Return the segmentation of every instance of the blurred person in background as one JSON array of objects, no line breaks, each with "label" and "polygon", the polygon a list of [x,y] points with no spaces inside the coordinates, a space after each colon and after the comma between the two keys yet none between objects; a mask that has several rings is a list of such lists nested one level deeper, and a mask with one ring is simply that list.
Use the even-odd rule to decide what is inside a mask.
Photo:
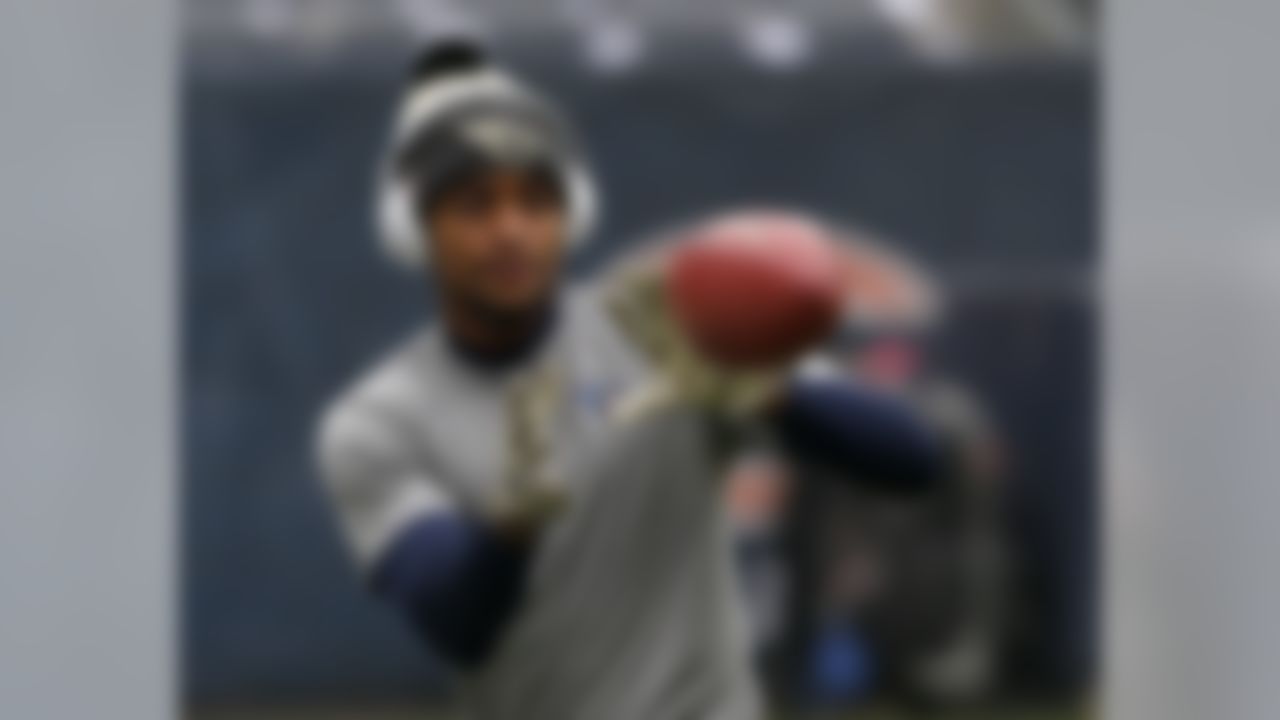
[{"label": "blurred person in background", "polygon": [[811,483],[797,515],[807,587],[796,593],[810,602],[801,612],[800,643],[808,649],[806,691],[817,700],[845,704],[863,699],[877,688],[910,700],[940,705],[962,704],[987,698],[997,683],[1008,588],[1000,506],[1002,465],[1000,443],[977,398],[938,368],[930,352],[940,310],[938,291],[916,266],[869,241],[859,240],[848,245],[848,273],[852,312],[827,351],[840,372],[912,404],[939,432],[947,452],[942,476],[929,490],[907,502],[863,491],[854,483]]},{"label": "blurred person in background", "polygon": [[941,450],[929,425],[904,403],[837,379],[803,379],[780,367],[763,385],[690,349],[661,294],[661,265],[636,259],[595,286],[571,290],[560,283],[564,257],[587,234],[595,202],[585,159],[568,125],[550,103],[467,45],[444,43],[419,58],[405,92],[384,167],[380,197],[381,236],[393,258],[426,272],[439,299],[440,317],[410,337],[333,401],[320,424],[319,453],[324,485],[358,567],[372,591],[398,609],[429,646],[460,671],[466,708],[475,718],[537,720],[566,718],[748,720],[763,716],[732,576],[731,557],[716,480],[738,437],[760,428],[788,451],[862,482],[897,491],[926,489],[935,477]]}]

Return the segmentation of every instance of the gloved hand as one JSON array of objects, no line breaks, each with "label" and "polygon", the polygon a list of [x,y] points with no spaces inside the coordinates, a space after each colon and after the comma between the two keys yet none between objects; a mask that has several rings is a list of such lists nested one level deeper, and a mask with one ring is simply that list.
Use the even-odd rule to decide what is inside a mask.
[{"label": "gloved hand", "polygon": [[614,320],[628,338],[646,357],[657,371],[654,381],[623,398],[615,409],[614,420],[626,423],[670,405],[683,404],[732,420],[747,418],[763,409],[779,392],[786,375],[786,367],[747,370],[724,367],[712,361],[693,346],[668,305],[662,254],[656,253],[627,263],[609,278],[605,286],[606,302]]},{"label": "gloved hand", "polygon": [[567,502],[568,496],[564,478],[555,463],[553,445],[556,421],[563,393],[562,373],[557,365],[547,363],[515,379],[508,391],[507,401],[506,456],[502,488],[490,510],[491,517],[499,526],[517,533],[536,530],[560,512]]}]

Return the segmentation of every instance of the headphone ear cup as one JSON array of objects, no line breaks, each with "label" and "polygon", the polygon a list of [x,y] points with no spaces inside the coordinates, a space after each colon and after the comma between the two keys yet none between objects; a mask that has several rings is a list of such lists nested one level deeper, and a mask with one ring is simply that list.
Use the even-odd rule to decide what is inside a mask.
[{"label": "headphone ear cup", "polygon": [[412,188],[406,183],[384,180],[380,188],[376,211],[378,232],[384,251],[398,264],[407,268],[422,267],[428,259],[426,250],[428,241],[426,228],[420,227],[415,217]]},{"label": "headphone ear cup", "polygon": [[580,165],[576,165],[567,172],[568,200],[570,215],[570,233],[572,246],[577,249],[584,245],[595,228],[600,214],[600,203],[596,185],[588,170]]}]

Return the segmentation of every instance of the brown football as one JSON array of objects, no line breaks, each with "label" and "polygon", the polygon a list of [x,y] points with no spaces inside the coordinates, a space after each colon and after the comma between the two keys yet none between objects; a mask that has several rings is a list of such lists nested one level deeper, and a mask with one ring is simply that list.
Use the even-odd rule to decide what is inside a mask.
[{"label": "brown football", "polygon": [[741,212],[725,215],[697,227],[672,250],[667,279],[668,299],[680,324],[698,349],[717,362],[734,367],[774,367],[795,358],[831,333],[840,315],[842,306],[842,276],[835,236],[821,224],[796,214],[773,212]]}]

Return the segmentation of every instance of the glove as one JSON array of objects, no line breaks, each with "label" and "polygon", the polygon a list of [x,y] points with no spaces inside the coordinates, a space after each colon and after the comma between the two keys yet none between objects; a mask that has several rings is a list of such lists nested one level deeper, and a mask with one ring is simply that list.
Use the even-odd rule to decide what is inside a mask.
[{"label": "glove", "polygon": [[759,412],[777,395],[786,376],[785,368],[744,370],[723,367],[707,358],[692,345],[668,306],[661,256],[653,256],[629,263],[606,282],[606,303],[615,323],[657,371],[653,381],[622,398],[614,411],[614,421],[630,422],[666,407],[683,404],[731,420],[745,419]]},{"label": "glove", "polygon": [[537,529],[561,512],[567,502],[568,496],[564,478],[554,464],[553,443],[556,421],[563,393],[562,375],[557,365],[545,364],[516,379],[508,390],[506,418],[506,455],[502,489],[490,510],[493,520],[499,525],[515,531]]}]

